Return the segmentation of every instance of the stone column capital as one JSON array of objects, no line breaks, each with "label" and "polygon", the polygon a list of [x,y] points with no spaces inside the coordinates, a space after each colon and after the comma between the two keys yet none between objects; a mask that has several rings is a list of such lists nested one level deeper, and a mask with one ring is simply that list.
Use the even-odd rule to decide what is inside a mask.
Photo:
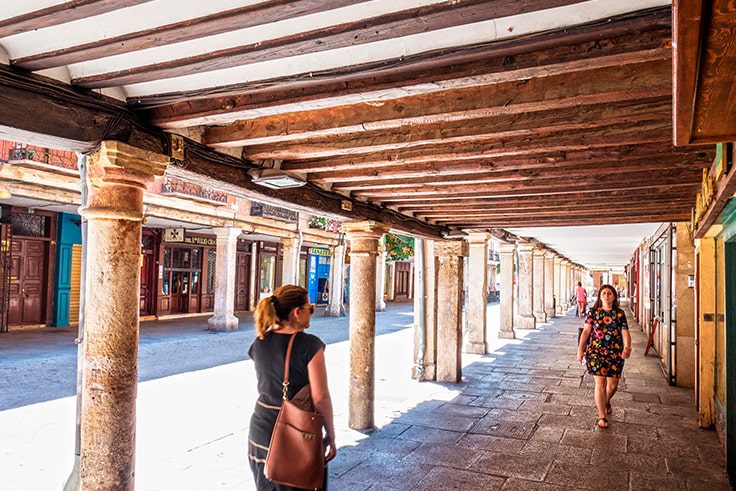
[{"label": "stone column capital", "polygon": [[444,240],[440,241],[436,241],[434,245],[434,250],[435,256],[444,257],[464,257],[468,255],[468,244],[463,240]]},{"label": "stone column capital", "polygon": [[476,245],[487,244],[490,239],[492,238],[491,234],[484,232],[471,232],[466,237],[467,242],[472,245]]},{"label": "stone column capital", "polygon": [[100,218],[139,221],[143,220],[142,192],[154,177],[163,175],[169,160],[167,156],[144,150],[116,141],[103,141],[99,149],[87,157],[87,183],[90,193],[87,205],[79,210],[79,213],[88,219]]},{"label": "stone column capital", "polygon": [[550,252],[542,246],[537,245],[533,248],[532,252],[534,257],[541,257],[543,258]]},{"label": "stone column capital", "polygon": [[213,233],[216,235],[217,239],[227,239],[225,240],[237,239],[242,233],[242,229],[237,227],[217,227],[213,229]]},{"label": "stone column capital", "polygon": [[516,250],[516,244],[512,243],[500,243],[499,246],[499,253],[502,254],[513,254]]},{"label": "stone column capital", "polygon": [[571,264],[569,260],[563,258],[561,261],[561,264],[564,266],[569,266]]},{"label": "stone column capital", "polygon": [[530,243],[520,242],[517,246],[519,252],[522,253],[532,253],[534,249],[536,246],[535,245]]},{"label": "stone column capital", "polygon": [[383,234],[387,233],[391,229],[387,226],[376,221],[368,220],[370,221],[350,222],[342,222],[342,231],[346,233],[349,238],[372,238],[378,240],[380,240]]},{"label": "stone column capital", "polygon": [[553,258],[555,265],[560,265],[562,261],[563,260],[561,256],[557,255],[554,255]]},{"label": "stone column capital", "polygon": [[299,244],[300,240],[296,237],[284,237],[286,238],[281,238],[281,242],[282,246],[287,248],[290,247],[295,247]]}]

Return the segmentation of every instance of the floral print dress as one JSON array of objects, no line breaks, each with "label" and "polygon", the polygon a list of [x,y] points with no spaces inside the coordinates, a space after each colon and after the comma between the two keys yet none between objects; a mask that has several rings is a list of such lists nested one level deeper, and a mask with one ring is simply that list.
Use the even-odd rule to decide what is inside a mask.
[{"label": "floral print dress", "polygon": [[607,310],[600,308],[589,310],[585,323],[592,326],[588,345],[585,350],[586,367],[589,374],[599,376],[620,378],[625,363],[622,355],[624,345],[622,334],[622,330],[629,330],[625,314],[622,309]]}]

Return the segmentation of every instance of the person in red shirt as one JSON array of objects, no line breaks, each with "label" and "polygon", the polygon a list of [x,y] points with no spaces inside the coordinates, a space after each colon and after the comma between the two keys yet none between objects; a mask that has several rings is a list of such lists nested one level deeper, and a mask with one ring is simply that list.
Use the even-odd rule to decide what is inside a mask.
[{"label": "person in red shirt", "polygon": [[587,298],[587,294],[586,290],[582,287],[582,283],[578,281],[576,292],[576,297],[578,308],[577,312],[579,317],[585,317],[586,315]]}]

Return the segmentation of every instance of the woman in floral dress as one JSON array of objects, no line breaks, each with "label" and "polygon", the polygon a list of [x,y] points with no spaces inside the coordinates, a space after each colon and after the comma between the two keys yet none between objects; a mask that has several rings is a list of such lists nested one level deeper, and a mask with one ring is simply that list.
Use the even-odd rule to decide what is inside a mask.
[{"label": "woman in floral dress", "polygon": [[598,413],[598,419],[596,425],[601,428],[608,428],[607,415],[612,413],[610,401],[617,389],[624,365],[624,360],[631,355],[631,340],[625,314],[619,306],[616,290],[610,285],[603,285],[599,290],[597,300],[587,315],[583,332],[580,338],[577,356],[580,363],[585,359],[587,371],[595,378],[595,401]]}]

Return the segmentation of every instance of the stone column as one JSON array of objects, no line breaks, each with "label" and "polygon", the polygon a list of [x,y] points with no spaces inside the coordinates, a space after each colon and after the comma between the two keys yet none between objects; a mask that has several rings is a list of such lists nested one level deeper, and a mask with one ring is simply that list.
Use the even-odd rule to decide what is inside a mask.
[{"label": "stone column", "polygon": [[499,252],[501,269],[500,312],[500,329],[497,337],[504,339],[515,339],[514,326],[514,258],[516,245],[511,243],[501,243]]},{"label": "stone column", "polygon": [[298,238],[284,238],[281,240],[283,255],[282,280],[282,285],[291,284],[296,286],[298,279],[300,251],[302,241]]},{"label": "stone column", "polygon": [[545,260],[546,252],[544,248],[540,247],[536,247],[533,251],[533,298],[534,316],[537,323],[543,323],[547,321],[547,317],[545,307]]},{"label": "stone column", "polygon": [[143,214],[143,192],[154,176],[162,175],[170,158],[114,141],[103,141],[99,150],[88,157],[87,181],[89,192],[88,204],[79,212],[87,221],[87,240],[85,324],[83,366],[80,460],[81,489],[134,489],[136,406],[139,320],[140,250]]},{"label": "stone column", "polygon": [[533,314],[533,299],[534,295],[533,288],[533,264],[532,253],[534,245],[526,243],[522,243],[518,245],[518,259],[519,263],[518,268],[519,295],[518,302],[519,300],[517,323],[517,327],[521,329],[536,329],[536,320]]},{"label": "stone column", "polygon": [[563,259],[559,256],[555,256],[553,261],[554,263],[554,285],[555,307],[555,311],[556,315],[561,315],[564,311],[562,305],[562,285],[563,279],[562,277],[564,269],[561,263]]},{"label": "stone column", "polygon": [[343,302],[344,288],[345,247],[345,243],[341,243],[331,248],[331,265],[329,281],[330,281],[330,296],[328,305],[325,311],[325,316],[338,317],[345,316],[345,307]]},{"label": "stone column", "polygon": [[560,302],[561,306],[561,313],[564,313],[568,311],[570,306],[569,301],[569,266],[570,262],[566,259],[561,260],[561,294],[562,298]]},{"label": "stone column", "polygon": [[216,240],[215,288],[214,307],[214,315],[208,319],[208,330],[221,332],[237,330],[239,320],[234,315],[235,284],[237,257],[237,240],[243,231],[238,228],[215,228]]},{"label": "stone column", "polygon": [[486,331],[487,325],[487,318],[486,314],[487,308],[488,266],[488,245],[491,235],[487,233],[470,233],[467,237],[469,251],[468,268],[468,292],[465,313],[467,321],[466,338],[464,344],[464,352],[469,353],[483,354],[487,353]]},{"label": "stone column", "polygon": [[376,311],[379,312],[385,311],[386,306],[385,297],[386,264],[385,235],[380,239],[380,242],[378,248],[378,252],[376,268]]},{"label": "stone column", "polygon": [[380,237],[389,230],[386,226],[373,221],[343,223],[342,227],[350,243],[351,270],[350,275],[350,376],[349,399],[349,427],[358,430],[374,428],[375,356],[376,284],[376,262]]},{"label": "stone column", "polygon": [[554,297],[555,270],[554,265],[554,254],[548,251],[545,256],[544,263],[545,274],[544,289],[545,300],[544,302],[546,315],[548,319],[555,316]]},{"label": "stone column", "polygon": [[467,243],[462,240],[436,241],[434,250],[437,260],[437,358],[436,381],[456,383],[461,382],[462,370],[462,322],[463,266],[464,258],[467,254]]},{"label": "stone column", "polygon": [[436,262],[434,254],[434,241],[418,239],[415,243],[415,257],[417,274],[415,278],[416,285],[415,290],[414,310],[415,320],[415,353],[416,364],[413,377],[422,381],[436,380],[437,335],[436,312],[437,308],[436,295]]}]

